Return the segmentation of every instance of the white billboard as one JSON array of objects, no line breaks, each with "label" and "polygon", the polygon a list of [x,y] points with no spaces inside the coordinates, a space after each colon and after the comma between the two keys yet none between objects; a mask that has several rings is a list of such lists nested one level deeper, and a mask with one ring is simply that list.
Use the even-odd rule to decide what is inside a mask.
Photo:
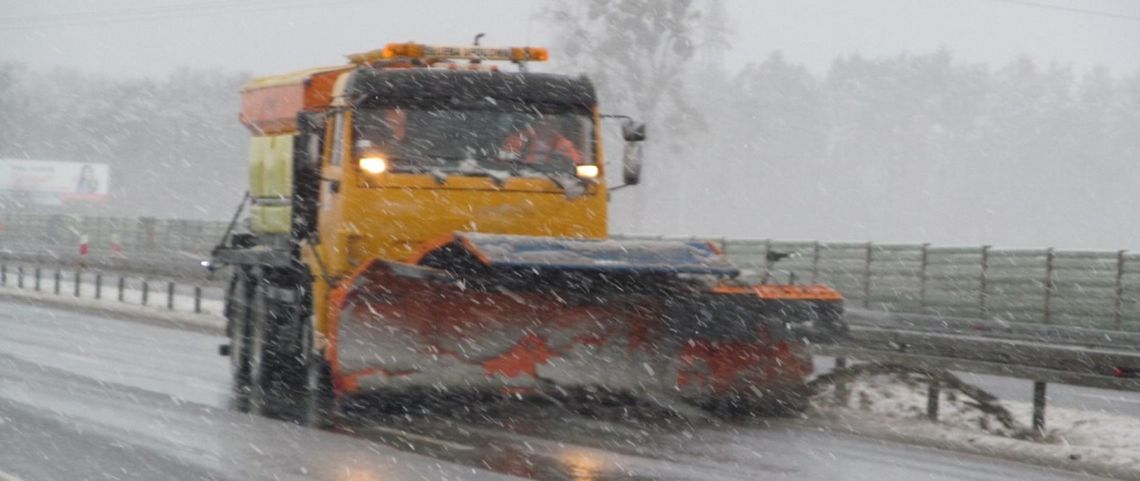
[{"label": "white billboard", "polygon": [[106,164],[79,162],[11,159],[0,159],[0,196],[38,204],[56,205],[71,202],[101,202],[106,200],[109,187],[109,168]]}]

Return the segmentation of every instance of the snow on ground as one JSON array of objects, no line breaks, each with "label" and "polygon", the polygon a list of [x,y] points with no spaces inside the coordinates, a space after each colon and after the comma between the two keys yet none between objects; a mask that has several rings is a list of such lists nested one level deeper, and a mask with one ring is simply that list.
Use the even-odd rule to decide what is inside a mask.
[{"label": "snow on ground", "polygon": [[[1140,419],[1103,413],[1061,408],[1046,410],[1047,428],[1045,442],[1069,453],[1070,458],[1076,457],[1095,461],[1126,465],[1140,471]],[[1018,417],[1027,419],[1031,416],[1032,406],[1027,403],[1009,403],[1010,410]]]},{"label": "snow on ground", "polygon": [[102,299],[95,299],[84,290],[81,297],[74,297],[71,290],[61,289],[61,294],[54,294],[50,287],[37,292],[27,285],[22,289],[9,285],[0,287],[0,297],[12,298],[32,303],[46,304],[97,313],[101,312],[172,325],[176,327],[192,327],[218,331],[224,328],[225,322],[221,315],[222,301],[202,299],[202,313],[196,314],[191,312],[193,303],[192,296],[175,295],[175,310],[167,310],[165,295],[146,306],[140,305],[141,292],[133,292],[129,289],[124,291],[124,302],[117,301],[117,292],[104,291]]},{"label": "snow on ground", "polygon": [[1013,415],[1017,425],[1006,427],[994,416],[984,413],[972,405],[973,400],[958,391],[943,389],[940,396],[939,420],[934,423],[926,418],[927,385],[903,375],[874,375],[861,377],[847,385],[848,395],[845,403],[838,401],[833,389],[828,388],[812,399],[812,418],[821,425],[847,431],[1022,461],[1030,463],[1131,479],[1140,479],[1140,419],[1094,411],[1046,407],[1046,432],[1037,437],[1028,427],[1031,423],[1032,404],[1020,402],[1001,402]]}]

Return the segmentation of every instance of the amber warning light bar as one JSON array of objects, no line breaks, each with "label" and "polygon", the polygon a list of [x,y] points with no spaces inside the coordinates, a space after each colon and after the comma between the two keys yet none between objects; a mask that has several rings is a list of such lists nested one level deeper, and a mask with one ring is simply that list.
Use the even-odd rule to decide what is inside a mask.
[{"label": "amber warning light bar", "polygon": [[363,64],[400,58],[415,59],[456,59],[524,62],[537,61],[542,62],[548,60],[548,52],[546,48],[538,47],[491,47],[469,46],[438,46],[413,43],[390,43],[382,49],[348,55],[349,60],[356,64]]}]

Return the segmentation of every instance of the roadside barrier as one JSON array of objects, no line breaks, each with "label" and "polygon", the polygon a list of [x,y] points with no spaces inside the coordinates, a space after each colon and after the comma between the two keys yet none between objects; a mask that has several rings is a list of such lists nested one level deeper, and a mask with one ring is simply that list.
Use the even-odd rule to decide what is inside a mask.
[{"label": "roadside barrier", "polygon": [[[224,281],[201,278],[183,279],[157,275],[153,272],[146,274],[135,271],[116,272],[90,268],[79,264],[30,264],[21,259],[12,259],[0,254],[0,288],[30,289],[34,292],[45,292],[50,288],[53,295],[101,301],[124,303],[198,314],[212,313],[220,315],[224,292]],[[107,280],[111,280],[114,292],[108,293],[105,285]],[[107,294],[114,295],[113,300],[105,298]],[[156,295],[162,299],[155,299]]]}]

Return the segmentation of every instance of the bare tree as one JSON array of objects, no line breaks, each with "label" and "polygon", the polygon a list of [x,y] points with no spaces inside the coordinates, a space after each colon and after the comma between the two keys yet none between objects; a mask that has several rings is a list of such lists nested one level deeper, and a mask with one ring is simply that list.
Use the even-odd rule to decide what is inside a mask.
[{"label": "bare tree", "polygon": [[673,124],[664,120],[679,117],[697,119],[697,112],[686,100],[684,79],[695,53],[701,16],[693,0],[658,1],[654,0],[590,0],[585,2],[560,0],[551,4],[541,15],[555,29],[557,46],[563,57],[562,64],[588,74],[596,81],[601,95],[611,109],[626,110],[656,125]]}]

